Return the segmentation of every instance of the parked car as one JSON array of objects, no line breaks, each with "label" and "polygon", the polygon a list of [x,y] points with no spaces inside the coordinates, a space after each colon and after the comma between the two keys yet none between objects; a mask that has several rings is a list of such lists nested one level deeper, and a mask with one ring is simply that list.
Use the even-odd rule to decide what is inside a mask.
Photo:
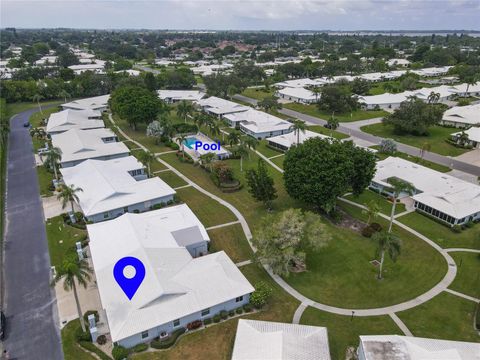
[{"label": "parked car", "polygon": [[23,127],[27,128],[31,127],[31,125],[29,121],[25,121],[27,122],[24,122]]},{"label": "parked car", "polygon": [[6,318],[3,311],[0,311],[0,340],[3,340],[5,336],[6,322]]}]

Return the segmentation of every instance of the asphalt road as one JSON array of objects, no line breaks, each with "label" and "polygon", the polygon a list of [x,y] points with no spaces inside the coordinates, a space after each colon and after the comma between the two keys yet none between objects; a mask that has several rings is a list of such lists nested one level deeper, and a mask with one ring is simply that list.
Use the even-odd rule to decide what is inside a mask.
[{"label": "asphalt road", "polygon": [[33,109],[18,114],[10,120],[11,130],[9,137],[9,143],[7,179],[5,246],[4,251],[4,309],[7,319],[7,330],[3,348],[8,350],[11,359],[19,360],[24,359],[52,360],[63,359],[63,353],[58,325],[58,314],[54,292],[50,285],[50,262],[42,206],[40,198],[31,139],[29,132],[22,124],[37,110]]},{"label": "asphalt road", "polygon": [[[447,166],[453,169],[459,170],[476,176],[480,176],[480,167],[466,162],[457,160],[448,156],[444,156],[431,152],[426,152],[424,155],[424,159],[435,163]],[[378,145],[383,138],[372,135],[361,131],[346,127],[341,124],[337,130],[338,131]],[[325,120],[288,109],[284,108],[278,111],[285,115],[300,119],[312,123],[324,126],[326,124]],[[420,149],[415,147],[396,142],[398,151],[406,153],[413,156],[420,156]],[[238,94],[234,96],[234,98],[241,101],[256,105],[257,101],[253,99]]]}]

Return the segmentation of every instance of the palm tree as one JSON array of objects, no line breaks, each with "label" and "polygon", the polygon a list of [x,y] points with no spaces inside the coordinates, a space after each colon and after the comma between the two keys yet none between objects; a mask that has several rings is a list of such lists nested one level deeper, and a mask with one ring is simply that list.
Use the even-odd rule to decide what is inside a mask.
[{"label": "palm tree", "polygon": [[297,146],[299,143],[300,131],[303,133],[305,133],[306,129],[306,125],[304,121],[296,119],[297,120],[294,120],[292,125],[291,127],[294,131],[297,137]]},{"label": "palm tree", "polygon": [[432,91],[429,95],[427,99],[428,99],[428,103],[431,104],[437,103],[439,100],[441,95],[439,94],[441,93],[436,93]]},{"label": "palm tree", "polygon": [[460,135],[457,137],[457,141],[460,145],[464,146],[469,140],[469,138],[468,134],[464,131],[462,131]]},{"label": "palm tree", "polygon": [[372,238],[377,244],[377,252],[380,256],[380,261],[379,268],[378,279],[382,279],[382,274],[385,255],[385,252],[387,252],[391,260],[395,262],[401,251],[402,244],[400,239],[396,235],[392,233],[382,231],[384,232],[378,232],[373,235]]},{"label": "palm tree", "polygon": [[376,201],[374,200],[370,200],[369,202],[365,204],[366,208],[361,212],[364,214],[368,216],[367,223],[367,225],[371,225],[372,220],[376,219],[380,211],[380,207]]},{"label": "palm tree", "polygon": [[138,154],[138,156],[140,161],[146,166],[147,166],[147,171],[149,178],[151,175],[151,164],[156,158],[154,154],[150,151],[143,151]]},{"label": "palm tree", "polygon": [[407,193],[412,196],[416,189],[409,183],[397,178],[391,178],[386,180],[391,186],[392,191],[393,195],[393,203],[391,211],[388,233],[391,233],[394,217],[397,200],[401,193]]},{"label": "palm tree", "polygon": [[332,114],[332,117],[327,120],[327,124],[329,129],[330,129],[330,136],[333,137],[333,131],[338,128],[339,124],[338,118],[337,120]]},{"label": "palm tree", "polygon": [[181,147],[182,155],[183,158],[185,158],[184,143],[187,138],[188,137],[184,134],[180,134],[177,138],[180,143]]},{"label": "palm tree", "polygon": [[[244,145],[249,149],[255,150],[258,144],[258,140],[253,137],[249,136],[247,136],[243,141]],[[250,160],[250,151],[248,154]]]},{"label": "palm tree", "polygon": [[199,158],[202,164],[206,167],[211,171],[211,165],[213,162],[216,156],[214,153],[208,152],[208,153],[201,155]]},{"label": "palm tree", "polygon": [[422,145],[420,152],[420,159],[421,157],[422,161],[425,154],[425,153],[431,150],[431,144],[428,142],[424,142]]},{"label": "palm tree", "polygon": [[185,124],[187,120],[187,117],[193,113],[193,105],[185,100],[183,100],[178,104],[176,112],[179,117],[184,119]]},{"label": "palm tree", "polygon": [[46,159],[46,163],[50,164],[54,172],[55,179],[58,179],[57,170],[57,165],[60,160],[61,160],[62,154],[60,148],[56,147],[52,147],[47,153]]},{"label": "palm tree", "polygon": [[232,146],[238,143],[240,139],[240,134],[237,130],[233,130],[227,137],[227,141],[230,146]]},{"label": "palm tree", "polygon": [[73,290],[78,316],[84,333],[86,330],[85,324],[80,305],[77,292],[76,282],[86,288],[93,272],[86,259],[81,260],[77,257],[73,255],[69,255],[63,262],[52,281],[51,285],[53,286],[63,280],[63,286],[66,291]]},{"label": "palm tree", "polygon": [[71,97],[70,96],[70,95],[67,91],[63,89],[64,90],[60,91],[59,96],[64,98],[65,103],[67,102],[67,98]]},{"label": "palm tree", "polygon": [[43,115],[42,107],[41,106],[40,102],[43,98],[43,96],[37,93],[38,94],[36,94],[32,97],[32,101],[35,102],[37,102],[39,109],[42,115]]},{"label": "palm tree", "polygon": [[79,200],[77,194],[77,192],[83,192],[83,189],[79,188],[74,185],[68,186],[64,184],[61,188],[59,193],[57,195],[57,199],[62,201],[62,210],[66,207],[69,202],[71,206],[71,211],[73,215],[74,212],[74,201],[78,202]]},{"label": "palm tree", "polygon": [[315,97],[315,102],[318,102],[318,97],[320,93],[321,95],[322,90],[317,86],[315,86],[311,88],[312,93],[314,93]]},{"label": "palm tree", "polygon": [[245,145],[244,143],[241,143],[235,147],[232,152],[237,156],[241,157],[240,158],[240,171],[243,172],[243,160],[244,156],[248,155],[249,153],[248,149]]},{"label": "palm tree", "polygon": [[212,121],[207,124],[207,125],[211,135],[214,137],[218,136],[220,133],[220,129],[217,123],[218,122]]}]

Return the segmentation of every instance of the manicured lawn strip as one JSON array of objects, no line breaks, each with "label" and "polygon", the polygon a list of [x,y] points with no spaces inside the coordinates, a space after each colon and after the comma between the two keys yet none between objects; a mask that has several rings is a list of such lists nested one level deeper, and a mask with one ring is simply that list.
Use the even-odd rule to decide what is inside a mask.
[{"label": "manicured lawn strip", "polygon": [[472,228],[464,230],[460,233],[454,233],[447,225],[443,225],[419,213],[414,212],[398,218],[398,221],[414,229],[424,235],[444,248],[465,248],[480,249],[480,226],[478,223]]},{"label": "manicured lawn strip", "polygon": [[78,345],[76,341],[75,334],[76,329],[80,326],[79,320],[75,320],[70,322],[61,330],[61,334],[62,344],[65,360],[96,360],[96,358],[91,355]]},{"label": "manicured lawn strip", "polygon": [[36,167],[38,180],[39,183],[40,193],[41,196],[50,196],[54,193],[48,188],[52,185],[52,182],[54,177],[53,173],[51,173],[45,168],[46,167],[42,165]]},{"label": "manicured lawn strip", "polygon": [[375,259],[376,245],[373,240],[362,236],[358,233],[348,229],[342,228],[326,223],[326,228],[332,238],[328,246],[316,251],[307,251],[307,272],[293,273],[285,280],[302,294],[316,301],[333,306],[353,308],[369,308],[380,307],[397,304],[414,298],[429,290],[443,278],[447,269],[447,264],[441,255],[425,242],[398,228],[394,228],[394,232],[401,238],[403,244],[401,254],[395,264],[386,256],[384,267],[384,279],[380,282],[376,277],[378,268],[368,262]]},{"label": "manicured lawn strip", "polygon": [[75,247],[75,242],[84,240],[87,234],[87,230],[78,229],[71,226],[65,225],[61,216],[58,216],[47,220],[46,224],[46,228],[51,265],[56,267],[60,266],[66,255],[70,253],[72,254],[76,254]]},{"label": "manicured lawn strip", "polygon": [[268,146],[268,142],[265,140],[261,140],[258,144],[256,148],[256,150],[267,157],[270,157],[282,154],[284,153],[280,151],[272,148]]},{"label": "manicured lawn strip", "polygon": [[341,139],[345,139],[349,137],[348,135],[338,132],[337,131],[328,129],[323,126],[317,125],[313,125],[315,126],[310,126],[309,125],[308,130],[318,133],[335,138],[341,140]]},{"label": "manicured lawn strip", "polygon": [[282,169],[283,169],[283,165],[285,157],[286,156],[281,156],[277,157],[269,160],[271,161],[275,164]]},{"label": "manicured lawn strip", "polygon": [[[386,116],[388,112],[380,110],[381,111],[365,110],[356,110],[351,113],[335,114],[335,118],[340,122],[349,122],[374,118],[382,117]],[[296,103],[290,103],[284,104],[284,108],[290,109],[308,115],[320,118],[326,120],[330,118],[332,114],[323,110],[319,110],[316,104],[307,105]]]},{"label": "manicured lawn strip", "polygon": [[181,178],[177,175],[171,171],[166,171],[158,174],[157,175],[158,177],[164,181],[170,186],[174,188],[186,185],[188,184]]},{"label": "manicured lawn strip", "polygon": [[[380,160],[384,160],[390,156],[400,157],[401,158],[421,165],[440,172],[445,173],[451,171],[449,167],[429,161],[416,156],[412,156],[408,154],[401,152],[397,152],[393,155],[382,154],[382,153],[377,152],[376,155]],[[371,148],[379,150],[379,146],[372,146]]]},{"label": "manicured lawn strip", "polygon": [[419,148],[419,153],[422,146],[427,142],[431,145],[430,151],[447,156],[457,156],[469,151],[466,149],[458,148],[444,141],[453,133],[458,132],[458,129],[435,126],[430,127],[428,136],[415,136],[410,134],[400,135],[394,133],[392,126],[380,123],[378,124],[369,125],[361,127],[361,130],[367,133],[386,138],[390,138],[396,141]]},{"label": "manicured lawn strip", "polygon": [[473,329],[473,319],[476,303],[445,292],[443,292],[429,301],[409,310],[397,313],[397,315],[406,325],[412,332],[414,336],[447,340],[478,342],[480,341],[480,337],[477,332]]},{"label": "manicured lawn strip", "polygon": [[457,273],[454,281],[449,288],[454,290],[476,298],[480,298],[480,254],[465,252],[451,252],[450,254],[454,259],[457,266]]},{"label": "manicured lawn strip", "polygon": [[395,335],[393,334],[404,335],[388,315],[381,316],[367,317],[356,317],[337,315],[329,313],[310,307],[308,307],[303,314],[300,323],[306,325],[319,326],[327,328],[331,356],[333,360],[341,360],[345,359],[346,351],[348,347],[358,348],[360,335]]},{"label": "manicured lawn strip", "polygon": [[267,91],[266,92],[264,88],[246,88],[242,93],[244,96],[258,100],[262,100],[266,98],[274,96],[273,95],[273,90]]},{"label": "manicured lawn strip", "polygon": [[236,217],[226,208],[214,200],[208,197],[192,187],[189,187],[177,190],[177,196],[189,206],[205,227],[213,226],[235,221]]},{"label": "manicured lawn strip", "polygon": [[[370,190],[366,189],[364,192],[357,197],[350,195],[344,197],[349,200],[365,206],[372,200],[378,204],[380,208],[380,212],[386,215],[390,216],[393,204],[389,201],[383,196]],[[395,211],[395,214],[398,214],[406,210],[404,203],[397,203]]]},{"label": "manicured lawn strip", "polygon": [[252,259],[253,253],[246,239],[240,224],[235,224],[220,228],[209,230],[208,233],[210,237],[210,252],[216,252],[222,250],[224,250],[234,263]]},{"label": "manicured lawn strip", "polygon": [[151,171],[152,173],[158,171],[167,169],[167,167],[161,163],[157,161],[153,161],[150,166],[151,167]]},{"label": "manicured lawn strip", "polygon": [[51,114],[54,113],[61,111],[59,107],[53,107],[46,109],[42,109],[43,114],[39,111],[34,113],[31,115],[29,120],[32,127],[36,127],[45,126],[40,123],[44,119],[48,119]]},{"label": "manicured lawn strip", "polygon": [[[39,111],[37,103],[29,102],[21,102],[17,103],[11,103],[7,104],[7,115],[9,118],[14,115],[21,112],[34,108],[35,108]],[[41,102],[42,109],[45,113],[44,106],[53,105],[51,104],[58,105],[64,102],[62,101],[57,100],[53,100],[51,101]]]}]

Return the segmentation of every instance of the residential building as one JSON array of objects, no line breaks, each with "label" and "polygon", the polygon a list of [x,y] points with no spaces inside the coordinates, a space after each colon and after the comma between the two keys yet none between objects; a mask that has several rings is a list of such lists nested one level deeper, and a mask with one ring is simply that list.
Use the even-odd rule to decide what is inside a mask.
[{"label": "residential building", "polygon": [[118,141],[116,134],[111,129],[102,128],[88,130],[72,129],[64,132],[51,135],[53,147],[58,147],[62,152],[60,164],[63,168],[67,167],[74,166],[88,159],[107,160],[121,157],[128,156],[130,152],[127,146],[123,143]]},{"label": "residential building", "polygon": [[[451,135],[452,140],[458,143],[464,142],[462,145],[472,146],[474,148],[480,148],[480,127],[473,127],[463,131],[462,132],[458,132]],[[462,139],[462,134],[464,133],[467,137],[468,135],[468,139]]]},{"label": "residential building", "polygon": [[102,112],[108,110],[108,101],[111,95],[107,94],[109,95],[105,95],[88,98],[81,99],[70,102],[60,105],[64,110],[68,109],[77,110],[96,110]]},{"label": "residential building", "polygon": [[457,85],[451,86],[450,91],[454,94],[462,97],[475,96],[480,96],[480,81],[478,82],[470,85],[465,83]]},{"label": "residential building", "polygon": [[173,103],[178,102],[183,100],[188,101],[198,101],[202,99],[205,95],[205,93],[195,90],[157,90],[158,95],[160,99],[168,103]]},{"label": "residential building", "polygon": [[441,121],[442,125],[452,126],[462,128],[473,126],[480,126],[480,104],[476,104],[474,105],[460,106],[456,106],[446,110]]},{"label": "residential building", "polygon": [[142,212],[149,211],[157,205],[164,205],[173,200],[175,191],[158,177],[148,178],[141,163],[133,156],[120,158],[106,161],[98,160],[87,160],[80,164],[73,167],[61,169],[64,183],[69,186],[79,187],[83,190],[77,193],[79,205],[88,221],[97,222],[112,219],[128,212]]},{"label": "residential building", "polygon": [[396,67],[394,66],[401,67],[407,67],[410,65],[410,61],[406,59],[398,58],[394,58],[390,59],[386,62],[389,67]]},{"label": "residential building", "polygon": [[[267,138],[268,144],[270,146],[283,151],[287,151],[290,147],[297,144],[297,133],[294,131],[288,133],[272,137]],[[303,131],[305,132],[299,131],[298,138],[300,144],[309,139],[317,137],[324,139],[331,139],[330,137],[314,132],[307,130]]]},{"label": "residential building", "polygon": [[[166,338],[174,331],[186,326],[193,321],[211,318],[220,312],[233,310],[247,303],[254,288],[226,254],[222,251],[207,255],[196,252],[193,257],[189,246],[198,244],[204,247],[209,239],[204,227],[186,205],[181,205],[153,211],[143,214],[126,214],[114,220],[87,226],[90,240],[90,250],[102,306],[105,311],[112,341],[127,348],[158,338]],[[141,261],[145,268],[145,276],[131,300],[127,297],[113,277],[113,269],[118,260],[131,255]]]},{"label": "residential building", "polygon": [[96,129],[105,127],[104,123],[102,119],[102,114],[96,110],[75,110],[67,109],[50,115],[46,127],[46,132],[51,135],[61,133],[72,129],[85,130]]},{"label": "residential building", "polygon": [[247,111],[230,114],[224,116],[225,121],[232,127],[238,128],[245,133],[258,139],[262,139],[267,137],[271,137],[291,132],[292,123],[270,114],[250,108],[249,107]]},{"label": "residential building", "polygon": [[275,83],[274,86],[281,89],[288,88],[304,88],[310,86],[319,86],[324,84],[321,81],[313,80],[309,78],[304,78],[302,79],[296,79],[288,80],[281,82]]},{"label": "residential building", "polygon": [[[376,172],[370,186],[372,189],[390,196],[392,195],[392,190],[388,180],[392,178],[400,179],[411,184],[415,189],[412,199],[414,200],[414,206],[417,211],[434,218],[451,226],[464,224],[468,222],[480,219],[480,186],[474,184],[397,157],[390,157],[377,163]],[[401,194],[401,198],[409,195],[407,194]]]},{"label": "residential building", "polygon": [[239,112],[243,112],[249,109],[251,107],[243,105],[217,97],[211,96],[211,97],[204,99],[199,100],[196,102],[205,112],[220,118],[225,116],[225,115]]},{"label": "residential building", "polygon": [[307,104],[317,102],[320,97],[320,94],[316,94],[310,90],[306,89],[302,87],[284,87],[286,88],[280,89],[276,92],[276,96],[283,99],[292,101],[300,103]]},{"label": "residential building", "polygon": [[367,336],[360,336],[360,343],[358,349],[358,359],[361,360],[457,360],[480,360],[480,343],[465,342],[435,339],[423,338],[410,336],[390,335],[371,335]]},{"label": "residential building", "polygon": [[106,61],[100,60],[94,60],[93,62],[89,63],[85,63],[77,65],[72,65],[67,68],[71,69],[77,75],[78,75],[84,72],[89,71],[96,73],[104,73],[104,70]]},{"label": "residential building", "polygon": [[330,356],[327,329],[322,327],[285,323],[240,319],[238,323],[232,357],[231,360],[292,360],[296,359],[307,360],[330,360]]}]

